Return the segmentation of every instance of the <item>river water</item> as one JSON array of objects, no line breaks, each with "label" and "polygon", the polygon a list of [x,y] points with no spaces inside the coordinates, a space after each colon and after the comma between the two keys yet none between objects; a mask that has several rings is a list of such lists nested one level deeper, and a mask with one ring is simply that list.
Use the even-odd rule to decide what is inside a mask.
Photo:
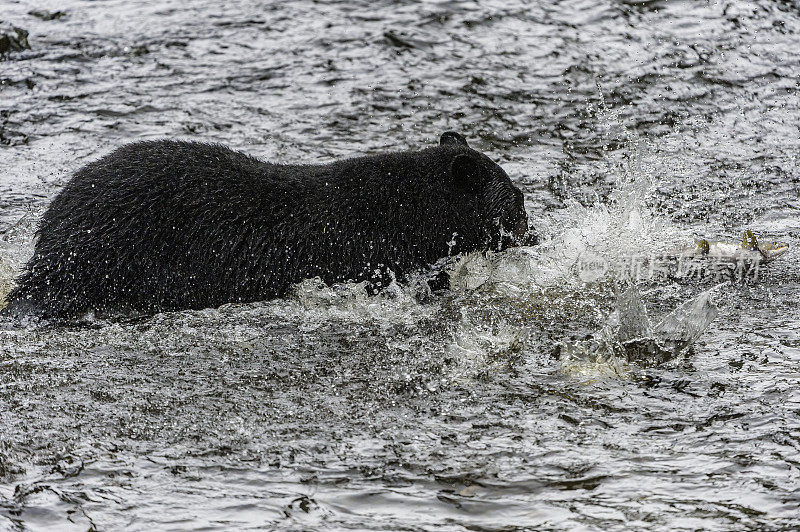
[{"label": "river water", "polygon": [[[452,292],[422,298],[416,287],[396,286],[369,298],[360,285],[326,287],[308,280],[282,300],[63,328],[0,329],[0,530],[174,529],[589,530],[793,530],[800,527],[800,317],[800,175],[797,158],[800,135],[800,6],[790,1],[618,1],[262,2],[0,1],[0,20],[29,30],[30,48],[0,61],[0,295],[31,253],[36,219],[74,170],[133,139],[171,137],[223,143],[268,160],[324,162],[346,156],[431,145],[445,129],[457,130],[502,165],[526,195],[526,206],[543,244],[486,257],[468,257],[455,267]],[[637,282],[642,303],[654,321],[709,288],[720,313],[690,349],[667,359],[629,359],[599,347],[565,350],[612,323],[621,291],[629,284],[623,267],[586,275],[580,261],[612,265],[702,238],[738,239],[746,228],[792,246],[788,255],[734,282],[668,277]]]}]

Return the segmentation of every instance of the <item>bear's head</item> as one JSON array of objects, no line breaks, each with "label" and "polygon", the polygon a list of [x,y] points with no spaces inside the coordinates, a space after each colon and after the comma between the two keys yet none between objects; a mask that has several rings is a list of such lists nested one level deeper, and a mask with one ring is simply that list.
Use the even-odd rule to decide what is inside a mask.
[{"label": "bear's head", "polygon": [[487,156],[470,148],[465,138],[456,132],[448,131],[440,136],[440,147],[444,148],[449,158],[448,176],[450,188],[463,197],[469,199],[468,203],[472,205],[480,225],[481,238],[488,249],[501,250],[511,246],[535,244],[538,239],[528,227],[528,218],[525,210],[523,193],[513,184],[504,170]]}]

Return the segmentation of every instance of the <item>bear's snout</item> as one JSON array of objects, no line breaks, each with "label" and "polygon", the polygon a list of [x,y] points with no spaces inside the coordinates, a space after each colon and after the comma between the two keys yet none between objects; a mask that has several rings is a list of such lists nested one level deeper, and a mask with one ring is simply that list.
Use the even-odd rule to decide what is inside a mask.
[{"label": "bear's snout", "polygon": [[502,240],[502,248],[515,247],[519,246],[534,245],[538,242],[538,237],[529,230],[527,214],[523,213],[521,217],[507,230]]},{"label": "bear's snout", "polygon": [[528,219],[525,213],[522,218],[519,219],[514,227],[511,232],[516,245],[521,245],[524,240],[526,235],[528,232]]}]

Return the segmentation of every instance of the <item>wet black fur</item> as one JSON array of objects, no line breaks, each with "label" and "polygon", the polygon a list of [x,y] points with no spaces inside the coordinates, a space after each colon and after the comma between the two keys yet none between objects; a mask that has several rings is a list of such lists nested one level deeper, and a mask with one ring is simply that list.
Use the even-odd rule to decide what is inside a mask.
[{"label": "wet black fur", "polygon": [[319,275],[327,284],[347,280],[387,283],[391,272],[399,279],[450,254],[507,245],[497,222],[507,231],[519,230],[526,218],[521,194],[502,169],[487,157],[469,148],[461,135],[446,132],[438,146],[418,151],[390,153],[316,165],[283,165],[267,163],[219,145],[166,140],[139,142],[125,146],[80,169],[53,201],[41,220],[34,254],[8,298],[10,312],[24,310],[48,318],[70,318],[92,309],[102,314],[214,307],[229,302],[249,302],[282,296],[293,283]]}]

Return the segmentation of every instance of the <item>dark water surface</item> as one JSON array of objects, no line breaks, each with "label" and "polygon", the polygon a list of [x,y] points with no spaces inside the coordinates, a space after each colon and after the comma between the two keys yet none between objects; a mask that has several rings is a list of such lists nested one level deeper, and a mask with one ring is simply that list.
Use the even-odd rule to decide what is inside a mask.
[{"label": "dark water surface", "polygon": [[[305,282],[283,301],[165,314],[127,323],[95,322],[83,328],[0,330],[0,530],[204,528],[447,530],[796,530],[800,525],[800,273],[795,255],[800,242],[800,5],[792,1],[346,2],[173,2],[0,0],[0,20],[28,29],[31,48],[0,59],[0,247],[0,295],[30,253],[36,218],[75,169],[129,140],[168,137],[220,142],[276,162],[329,161],[337,157],[430,145],[444,129],[459,130],[478,148],[502,164],[521,189],[544,244],[462,264],[454,291],[422,302],[405,286],[368,298],[361,286],[324,287]],[[735,239],[745,229],[789,243],[794,249],[745,283],[724,284],[714,292],[721,313],[691,351],[666,363],[628,362],[600,352],[572,361],[559,356],[561,343],[593,333],[607,322],[624,279],[611,277],[587,283],[575,273],[576,258],[588,252],[607,260],[704,237]],[[663,280],[641,285],[642,298],[654,318],[716,283]]]}]

